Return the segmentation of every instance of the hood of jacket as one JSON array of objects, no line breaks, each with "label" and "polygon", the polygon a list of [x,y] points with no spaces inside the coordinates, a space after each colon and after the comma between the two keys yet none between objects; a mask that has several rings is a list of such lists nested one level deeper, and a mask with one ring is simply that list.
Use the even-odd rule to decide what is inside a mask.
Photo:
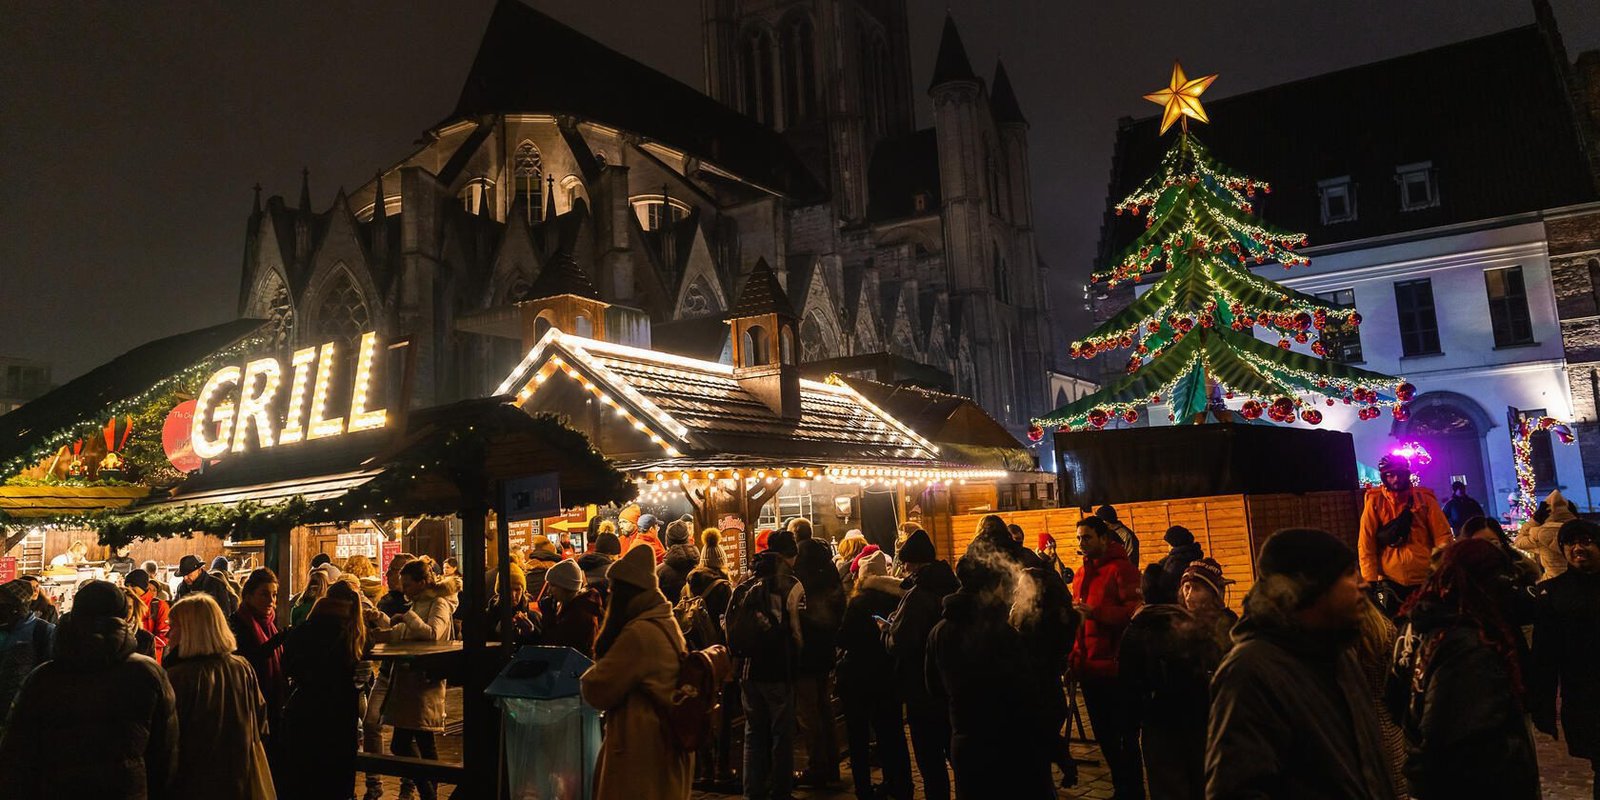
[{"label": "hood of jacket", "polygon": [[615,560],[612,555],[601,553],[587,553],[578,557],[576,561],[580,569],[587,574],[598,570],[602,572]]},{"label": "hood of jacket", "polygon": [[902,596],[906,591],[902,584],[902,580],[888,575],[867,575],[859,579],[856,587],[858,592],[872,590],[883,592],[897,598]]},{"label": "hood of jacket", "polygon": [[1177,561],[1190,562],[1197,560],[1203,556],[1203,550],[1200,544],[1196,542],[1173,546],[1169,552],[1169,556]]},{"label": "hood of jacket", "polygon": [[1567,501],[1559,490],[1553,490],[1546,499],[1550,507],[1550,512],[1545,524],[1557,529],[1563,523],[1577,518],[1570,508]]},{"label": "hood of jacket", "polygon": [[957,591],[942,599],[942,619],[963,624],[973,624],[989,620],[998,620],[1004,623],[1007,617],[1008,609],[1003,603],[988,599],[971,592]]},{"label": "hood of jacket", "polygon": [[1339,632],[1322,632],[1310,631],[1292,623],[1289,614],[1278,609],[1266,610],[1259,604],[1253,605],[1247,602],[1245,613],[1232,631],[1232,638],[1236,645],[1258,640],[1268,641],[1299,657],[1311,660],[1332,662],[1358,637],[1357,631]]},{"label": "hood of jacket", "polygon": [[959,589],[960,584],[948,562],[941,560],[924,565],[913,575],[902,581],[902,587],[908,591],[914,588],[920,588],[935,595],[945,596]]},{"label": "hood of jacket", "polygon": [[137,641],[137,628],[125,620],[108,617],[96,617],[80,620],[70,613],[62,618],[56,630],[54,646],[54,658],[64,666],[73,669],[100,669],[122,662],[135,652]]},{"label": "hood of jacket", "polygon": [[666,566],[685,576],[698,565],[699,557],[697,552],[690,545],[680,544],[668,548],[662,566]]}]

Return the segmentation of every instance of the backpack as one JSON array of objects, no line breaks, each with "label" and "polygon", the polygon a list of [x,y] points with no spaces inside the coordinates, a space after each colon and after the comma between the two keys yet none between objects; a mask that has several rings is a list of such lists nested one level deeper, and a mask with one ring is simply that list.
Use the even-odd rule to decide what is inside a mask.
[{"label": "backpack", "polygon": [[1413,522],[1413,513],[1409,506],[1392,520],[1379,526],[1375,532],[1374,537],[1380,548],[1400,547],[1409,543]]},{"label": "backpack", "polygon": [[785,598],[778,596],[775,590],[776,578],[753,579],[742,592],[736,593],[726,617],[725,625],[728,649],[733,656],[741,658],[785,656],[791,640]]},{"label": "backpack", "polygon": [[720,633],[705,606],[703,597],[689,596],[678,601],[673,610],[674,617],[691,649],[703,648],[722,644]]},{"label": "backpack", "polygon": [[715,715],[719,709],[722,686],[731,675],[732,667],[726,648],[719,644],[702,649],[690,649],[679,656],[679,669],[668,703],[659,708],[669,741],[682,752],[695,753],[709,740]]}]

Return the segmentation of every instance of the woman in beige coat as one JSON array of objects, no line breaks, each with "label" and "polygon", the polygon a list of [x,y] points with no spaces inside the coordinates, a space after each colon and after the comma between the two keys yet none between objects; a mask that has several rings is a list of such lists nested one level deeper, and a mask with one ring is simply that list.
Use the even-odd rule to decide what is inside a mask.
[{"label": "woman in beige coat", "polygon": [[[406,661],[397,664],[390,678],[382,709],[382,721],[395,727],[390,749],[394,755],[437,759],[435,735],[444,730],[446,681],[414,663]],[[424,560],[407,563],[399,573],[400,587],[411,603],[410,610],[387,619],[375,618],[376,640],[392,642],[402,641],[443,642],[451,640],[452,617],[457,607],[460,583],[456,578],[437,579]],[[417,783],[417,795],[424,800],[431,800],[435,797],[433,784]],[[409,782],[402,780],[402,794]]]},{"label": "woman in beige coat", "polygon": [[663,712],[676,685],[680,656],[686,652],[684,640],[665,597],[659,591],[652,548],[641,545],[632,549],[607,570],[611,591],[605,618],[596,646],[597,661],[581,677],[581,694],[586,703],[606,713],[605,734],[596,770],[596,800],[633,800],[637,798],[688,799],[693,775],[693,755],[670,741]]}]

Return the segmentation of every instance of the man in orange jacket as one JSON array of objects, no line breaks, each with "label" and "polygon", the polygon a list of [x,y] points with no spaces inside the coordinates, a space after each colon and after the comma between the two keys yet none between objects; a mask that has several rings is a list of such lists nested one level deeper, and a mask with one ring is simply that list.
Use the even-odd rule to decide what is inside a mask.
[{"label": "man in orange jacket", "polygon": [[[1358,553],[1361,578],[1369,584],[1383,584],[1395,593],[1395,599],[1402,601],[1427,578],[1432,550],[1451,543],[1451,528],[1433,491],[1412,484],[1410,462],[1400,455],[1388,455],[1380,459],[1378,467],[1382,485],[1367,489],[1359,531]],[[1398,609],[1388,608],[1391,613]]]}]

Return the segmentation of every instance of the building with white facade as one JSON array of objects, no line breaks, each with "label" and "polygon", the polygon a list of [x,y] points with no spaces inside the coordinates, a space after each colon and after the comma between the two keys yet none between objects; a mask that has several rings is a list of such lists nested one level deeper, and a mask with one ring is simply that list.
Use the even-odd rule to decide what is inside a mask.
[{"label": "building with white facade", "polygon": [[[1421,481],[1446,497],[1452,480],[1462,480],[1491,513],[1504,514],[1516,483],[1511,434],[1518,416],[1551,416],[1574,423],[1580,444],[1568,448],[1536,433],[1531,457],[1540,494],[1557,487],[1585,508],[1600,504],[1600,430],[1594,402],[1600,347],[1579,348],[1590,337],[1600,344],[1600,174],[1595,135],[1600,104],[1600,53],[1588,53],[1570,65],[1548,9],[1536,3],[1539,24],[1207,103],[1213,124],[1197,131],[1220,161],[1273,184],[1272,195],[1258,196],[1257,213],[1268,223],[1309,234],[1311,265],[1286,272],[1275,263],[1256,268],[1263,277],[1359,310],[1364,322],[1357,329],[1323,331],[1328,357],[1407,379],[1418,388],[1407,417],[1357,421],[1353,406],[1322,407],[1325,426],[1352,432],[1358,461],[1372,466],[1383,454],[1416,442],[1427,451],[1429,463],[1417,466]],[[1110,191],[1112,204],[1151,172],[1166,144],[1151,118],[1121,123]],[[1108,216],[1101,243],[1101,263],[1110,262],[1143,223]],[[1132,299],[1132,287],[1094,295],[1096,316],[1103,319]],[[1165,423],[1164,410],[1146,416]]]}]

